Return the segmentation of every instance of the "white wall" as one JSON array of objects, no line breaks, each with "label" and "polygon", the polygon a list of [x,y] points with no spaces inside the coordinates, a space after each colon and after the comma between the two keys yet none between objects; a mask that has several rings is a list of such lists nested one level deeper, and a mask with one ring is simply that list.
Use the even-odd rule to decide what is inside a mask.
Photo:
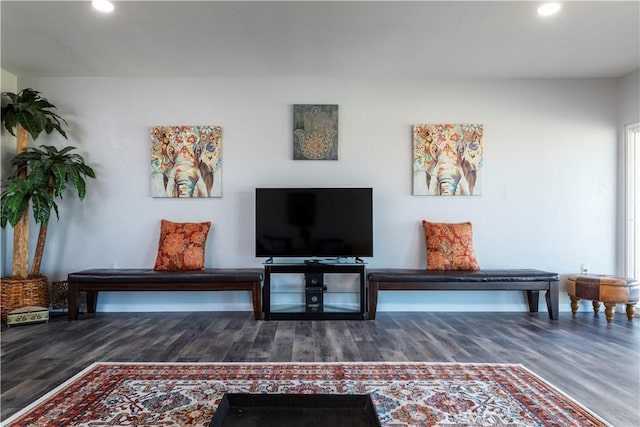
[{"label": "white wall", "polygon": [[623,77],[618,80],[619,118],[619,124],[622,126],[640,121],[640,70],[638,70]]},{"label": "white wall", "polygon": [[[617,88],[615,80],[430,80],[418,81],[322,79],[188,79],[44,78],[25,81],[23,85],[39,89],[71,124],[70,141],[97,171],[98,179],[89,183],[87,199],[81,204],[75,196],[67,195],[61,207],[61,222],[51,224],[42,272],[54,280],[81,269],[104,267],[152,267],[155,259],[160,218],[182,221],[214,221],[207,245],[207,267],[259,267],[262,260],[254,258],[254,187],[263,186],[369,186],[374,188],[374,257],[367,260],[370,267],[425,267],[425,250],[420,221],[473,221],[477,259],[483,268],[536,268],[566,274],[578,272],[581,263],[588,263],[592,272],[613,273],[616,266],[616,188]],[[161,124],[217,124],[223,126],[223,197],[219,199],[158,199],[150,197],[149,128]],[[425,122],[483,123],[485,131],[484,183],[481,197],[412,197],[412,124]],[[293,103],[332,103],[340,105],[339,161],[292,161],[292,107]],[[526,302],[521,292],[396,292],[381,294],[379,310],[526,311]],[[104,294],[99,299],[98,310],[201,310],[250,309],[249,295],[216,293],[198,295],[186,293]],[[561,281],[561,310],[570,309]]]},{"label": "white wall", "polygon": [[618,184],[618,205],[620,208],[618,214],[618,243],[617,270],[619,274],[624,274],[625,270],[624,264],[625,254],[625,224],[626,198],[624,185],[626,175],[625,170],[626,166],[625,151],[626,137],[625,126],[631,124],[640,122],[640,69],[623,77],[618,80],[618,98],[619,102],[618,107],[618,162],[617,174]]}]

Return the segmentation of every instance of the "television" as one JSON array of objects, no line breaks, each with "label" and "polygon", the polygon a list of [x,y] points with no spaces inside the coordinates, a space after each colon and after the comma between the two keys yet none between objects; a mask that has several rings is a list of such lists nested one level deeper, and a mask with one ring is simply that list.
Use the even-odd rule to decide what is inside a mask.
[{"label": "television", "polygon": [[371,257],[373,253],[372,188],[256,188],[255,203],[256,225],[256,257]]}]

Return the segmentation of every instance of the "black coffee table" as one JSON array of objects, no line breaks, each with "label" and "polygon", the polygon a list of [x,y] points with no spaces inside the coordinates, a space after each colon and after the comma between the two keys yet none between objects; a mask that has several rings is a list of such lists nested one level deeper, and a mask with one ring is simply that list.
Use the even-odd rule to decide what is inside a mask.
[{"label": "black coffee table", "polygon": [[211,422],[209,427],[321,427],[381,427],[380,423],[369,395],[292,394],[257,394],[229,393],[224,395]]}]

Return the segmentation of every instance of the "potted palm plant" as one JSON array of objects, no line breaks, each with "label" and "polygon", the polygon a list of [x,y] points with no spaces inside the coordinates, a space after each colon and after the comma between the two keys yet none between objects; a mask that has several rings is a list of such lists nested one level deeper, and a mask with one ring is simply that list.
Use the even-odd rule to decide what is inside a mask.
[{"label": "potted palm plant", "polygon": [[[6,320],[6,315],[10,310],[27,305],[48,306],[48,279],[40,274],[40,270],[51,211],[54,211],[59,220],[56,199],[60,199],[69,184],[75,188],[80,199],[84,199],[86,192],[86,177],[95,178],[94,170],[86,165],[82,155],[71,153],[76,147],[69,146],[59,149],[53,146],[28,147],[28,134],[35,141],[43,131],[48,134],[56,131],[66,139],[67,135],[62,127],[67,122],[54,111],[56,107],[52,104],[37,91],[28,88],[16,93],[2,92],[2,125],[18,139],[17,152],[11,163],[13,173],[8,177],[7,185],[0,195],[1,209],[0,223],[3,230],[9,223],[14,229],[12,268],[11,276],[2,279],[2,320]],[[29,272],[29,210],[31,206],[34,220],[39,226],[39,232],[31,268]]]}]

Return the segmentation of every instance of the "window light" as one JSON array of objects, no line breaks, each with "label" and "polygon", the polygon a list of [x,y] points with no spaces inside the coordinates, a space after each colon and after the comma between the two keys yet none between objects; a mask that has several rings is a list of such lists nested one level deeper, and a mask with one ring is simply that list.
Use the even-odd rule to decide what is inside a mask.
[{"label": "window light", "polygon": [[559,12],[561,8],[561,7],[560,3],[544,3],[537,9],[537,13],[541,16],[550,16],[555,14]]},{"label": "window light", "polygon": [[92,2],[92,6],[97,10],[104,13],[109,13],[113,11],[114,10],[114,6],[112,2],[108,0],[93,0]]}]

